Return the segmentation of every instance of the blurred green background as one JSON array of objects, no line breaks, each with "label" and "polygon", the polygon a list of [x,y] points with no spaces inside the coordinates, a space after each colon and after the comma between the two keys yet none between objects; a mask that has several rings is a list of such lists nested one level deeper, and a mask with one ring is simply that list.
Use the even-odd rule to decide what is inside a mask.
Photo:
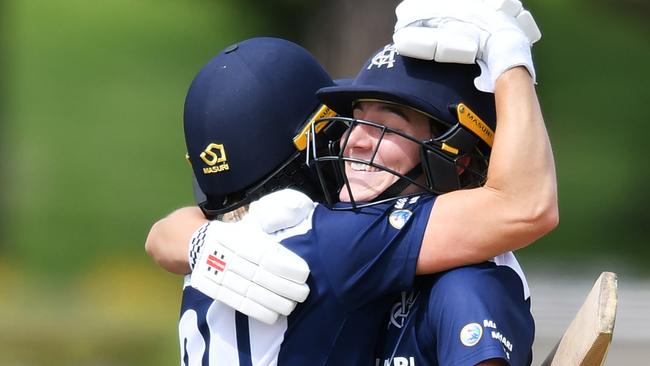
[{"label": "blurred green background", "polygon": [[[198,69],[221,49],[238,40],[259,35],[283,36],[302,44],[320,58],[334,77],[352,76],[371,52],[390,39],[396,1],[336,1],[174,0],[115,0],[111,2],[11,0],[0,3],[0,226],[0,365],[178,365],[176,326],[182,280],[156,267],[144,253],[143,244],[150,224],[175,208],[193,202],[182,134],[182,104],[187,87]],[[650,190],[644,188],[650,177],[646,156],[649,95],[650,32],[644,20],[650,13],[648,4],[642,1],[582,0],[577,1],[537,0],[527,2],[545,35],[534,51],[539,80],[538,89],[555,153],[559,178],[561,225],[554,233],[518,253],[525,267],[535,271],[585,272],[614,271],[625,277],[647,277]]]}]

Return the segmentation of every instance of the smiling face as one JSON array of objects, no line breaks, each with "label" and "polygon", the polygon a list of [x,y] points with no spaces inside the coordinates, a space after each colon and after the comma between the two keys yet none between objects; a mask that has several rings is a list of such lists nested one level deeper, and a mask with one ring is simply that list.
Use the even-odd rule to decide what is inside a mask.
[{"label": "smiling face", "polygon": [[[380,165],[404,175],[420,163],[420,145],[397,134],[387,131],[382,139],[380,129],[369,125],[358,124],[353,127],[343,151],[345,157],[369,162],[374,157],[373,164]],[[423,141],[431,138],[432,132],[428,117],[411,109],[393,104],[374,101],[361,101],[354,106],[353,117],[357,119],[373,122],[411,136],[419,141]],[[386,171],[366,164],[346,161],[345,166],[345,172],[355,201],[370,201],[375,198],[397,181],[399,177]],[[348,190],[344,186],[338,198],[344,202],[350,202],[350,196]],[[406,194],[416,190],[416,186],[411,186],[401,193]]]}]

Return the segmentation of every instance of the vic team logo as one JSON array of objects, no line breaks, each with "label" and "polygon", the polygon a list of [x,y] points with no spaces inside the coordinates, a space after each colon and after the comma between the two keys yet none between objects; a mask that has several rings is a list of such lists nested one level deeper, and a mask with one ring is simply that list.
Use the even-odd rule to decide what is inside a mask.
[{"label": "vic team logo", "polygon": [[394,46],[395,45],[390,44],[385,46],[383,50],[376,54],[372,59],[370,63],[367,68],[369,70],[374,66],[381,68],[382,66],[386,66],[386,68],[393,68],[395,61],[395,57],[398,53]]}]

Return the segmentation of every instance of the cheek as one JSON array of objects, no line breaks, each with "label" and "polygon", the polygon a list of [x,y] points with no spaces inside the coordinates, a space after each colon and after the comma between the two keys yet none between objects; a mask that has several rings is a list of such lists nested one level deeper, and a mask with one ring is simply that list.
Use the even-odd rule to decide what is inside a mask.
[{"label": "cheek", "polygon": [[404,156],[404,160],[407,161],[407,159],[411,168],[417,164],[420,160],[419,148],[416,144],[412,144],[406,149]]},{"label": "cheek", "polygon": [[393,167],[400,167],[400,170],[410,170],[420,160],[419,145],[415,143],[402,141],[398,143],[390,141],[390,143],[386,142],[382,152],[385,161],[389,161]]}]

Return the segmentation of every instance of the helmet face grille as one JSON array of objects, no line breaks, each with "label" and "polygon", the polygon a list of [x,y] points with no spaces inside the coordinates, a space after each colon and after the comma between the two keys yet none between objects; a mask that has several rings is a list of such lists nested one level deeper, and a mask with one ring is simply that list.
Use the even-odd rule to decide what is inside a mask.
[{"label": "helmet face grille", "polygon": [[[487,165],[487,157],[481,155],[479,150],[472,148],[470,154],[458,149],[454,154],[445,147],[446,142],[459,140],[459,133],[449,132],[435,139],[422,141],[402,132],[370,121],[340,117],[322,119],[329,123],[328,128],[345,130],[338,139],[330,140],[325,144],[310,137],[307,149],[309,164],[315,170],[321,185],[326,202],[332,209],[352,209],[364,207],[396,199],[425,193],[440,194],[463,188],[476,187],[484,182]],[[383,171],[396,177],[396,182],[383,192],[378,192],[376,197],[368,201],[361,201],[355,198],[355,191],[346,172],[346,168],[351,164],[364,164],[376,171]],[[407,172],[399,172],[378,163],[376,158],[387,134],[398,136],[405,141],[417,144],[420,152],[420,163]],[[346,155],[351,130],[359,126],[375,130],[376,142],[366,160]],[[346,190],[350,202],[346,205],[336,205],[342,190]],[[410,189],[408,194],[402,193],[408,186],[415,187]]]},{"label": "helmet face grille", "polygon": [[[422,177],[414,176],[409,178],[419,184],[411,183],[423,191],[439,194],[459,189],[484,185],[487,173],[487,164],[496,127],[496,110],[494,94],[480,91],[474,86],[474,79],[480,75],[480,67],[475,64],[464,64],[444,63],[401,56],[393,44],[387,44],[368,59],[355,78],[346,84],[320,89],[318,95],[321,101],[342,116],[352,117],[355,104],[364,101],[373,101],[407,107],[430,118],[433,137],[426,141],[419,141],[421,152],[420,168]],[[345,174],[345,161],[348,157],[330,154],[328,158],[320,157],[315,160],[328,161],[341,160],[344,168],[339,167],[339,189],[350,190]],[[389,197],[396,197],[402,194],[401,189],[381,193],[379,200]],[[408,182],[410,172],[399,176],[399,180]],[[370,162],[366,163],[379,169]],[[354,207],[354,196],[351,200]]]}]

